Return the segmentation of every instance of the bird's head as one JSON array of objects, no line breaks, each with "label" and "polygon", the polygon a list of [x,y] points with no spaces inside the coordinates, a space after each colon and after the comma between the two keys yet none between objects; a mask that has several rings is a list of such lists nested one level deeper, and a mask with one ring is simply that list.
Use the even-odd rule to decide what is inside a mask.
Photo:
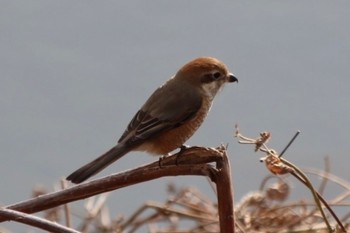
[{"label": "bird's head", "polygon": [[215,58],[209,57],[201,57],[193,60],[183,66],[177,73],[174,78],[192,86],[197,89],[206,96],[214,99],[215,96],[224,85],[225,83],[234,82],[238,82],[238,80],[233,74],[228,71],[228,69],[224,63]]}]

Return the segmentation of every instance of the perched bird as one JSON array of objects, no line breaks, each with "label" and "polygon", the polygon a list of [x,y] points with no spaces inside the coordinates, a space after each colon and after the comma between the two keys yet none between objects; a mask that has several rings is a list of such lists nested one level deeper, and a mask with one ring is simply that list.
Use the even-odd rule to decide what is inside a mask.
[{"label": "perched bird", "polygon": [[230,73],[224,63],[215,58],[209,57],[201,57],[191,61],[183,66],[175,75],[156,90],[145,103],[132,119],[127,128],[118,141],[117,145],[96,159],[80,168],[66,178],[74,183],[78,183],[82,182],[131,151],[145,151],[152,154],[161,155],[165,155],[174,150],[180,147],[192,136],[202,123],[209,111],[215,96],[225,83],[238,81],[236,77]]}]

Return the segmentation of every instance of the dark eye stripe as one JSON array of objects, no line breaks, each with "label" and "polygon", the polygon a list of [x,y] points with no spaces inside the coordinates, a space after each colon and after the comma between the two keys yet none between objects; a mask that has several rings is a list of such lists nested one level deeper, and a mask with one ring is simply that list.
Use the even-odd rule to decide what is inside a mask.
[{"label": "dark eye stripe", "polygon": [[220,78],[221,77],[221,73],[219,72],[213,72],[215,73],[204,74],[206,75],[202,76],[201,81],[203,83],[209,83],[214,81]]},{"label": "dark eye stripe", "polygon": [[213,75],[214,78],[217,79],[221,77],[221,73],[219,72],[215,72]]}]

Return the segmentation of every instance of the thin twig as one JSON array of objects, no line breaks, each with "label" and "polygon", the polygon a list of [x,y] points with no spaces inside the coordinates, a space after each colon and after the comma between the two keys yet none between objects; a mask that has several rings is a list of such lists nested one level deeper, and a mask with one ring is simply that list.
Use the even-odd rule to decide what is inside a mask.
[{"label": "thin twig", "polygon": [[282,157],[282,156],[289,147],[300,133],[301,131],[298,130],[291,140],[290,141],[282,151],[279,155],[279,158]]},{"label": "thin twig", "polygon": [[[70,208],[68,204],[65,204],[63,205],[64,209],[64,213],[66,225],[67,227],[71,227],[72,224],[71,219],[71,213]],[[61,187],[63,190],[67,188],[67,181],[63,179],[61,179]]]}]

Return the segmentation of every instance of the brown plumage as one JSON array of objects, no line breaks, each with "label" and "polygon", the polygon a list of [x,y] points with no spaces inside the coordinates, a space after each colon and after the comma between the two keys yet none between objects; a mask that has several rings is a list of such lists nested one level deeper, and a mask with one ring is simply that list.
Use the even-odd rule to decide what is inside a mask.
[{"label": "brown plumage", "polygon": [[136,114],[119,140],[117,145],[96,159],[77,170],[66,178],[74,183],[80,183],[98,172],[130,151],[145,151],[152,154],[161,155],[165,155],[184,144],[190,138],[203,122],[210,109],[213,99],[217,93],[223,86],[226,82],[236,82],[237,80],[228,70],[225,64],[215,58],[207,57],[200,57],[186,64],[169,80],[155,91]]}]

